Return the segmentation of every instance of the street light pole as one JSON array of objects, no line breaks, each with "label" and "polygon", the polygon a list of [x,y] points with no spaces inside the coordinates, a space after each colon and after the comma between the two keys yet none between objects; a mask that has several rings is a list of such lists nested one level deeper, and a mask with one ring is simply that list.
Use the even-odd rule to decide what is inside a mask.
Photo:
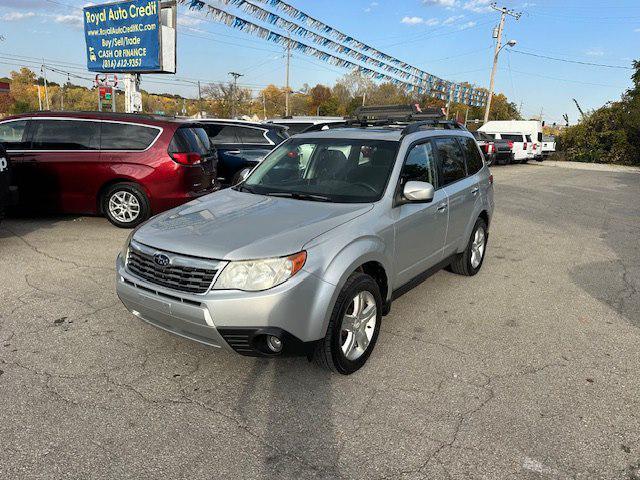
[{"label": "street light pole", "polygon": [[286,75],[285,98],[285,117],[288,117],[290,113],[290,71],[291,49],[291,39],[288,35],[287,48]]},{"label": "street light pole", "polygon": [[237,82],[238,78],[242,77],[245,75],[235,72],[229,72],[229,75],[233,77],[234,79],[233,91],[232,100],[232,118],[235,118],[237,110],[236,101],[237,103]]},{"label": "street light pole", "polygon": [[[501,12],[501,17],[497,33],[496,43],[494,53],[493,66],[490,79],[489,93],[484,117],[484,123],[488,123],[495,83],[495,76],[497,69],[499,54],[503,47],[502,42],[502,36],[507,15],[512,16],[518,21],[522,14],[510,10],[505,7],[498,8],[494,2],[491,6],[494,10]],[[515,46],[515,41],[511,40],[507,45],[511,46]]]}]

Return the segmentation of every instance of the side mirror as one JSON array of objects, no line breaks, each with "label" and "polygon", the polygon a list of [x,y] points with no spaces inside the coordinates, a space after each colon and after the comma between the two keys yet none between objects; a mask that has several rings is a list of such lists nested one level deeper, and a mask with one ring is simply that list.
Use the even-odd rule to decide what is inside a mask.
[{"label": "side mirror", "polygon": [[236,183],[240,183],[246,180],[251,172],[253,170],[250,168],[245,168],[239,172],[238,177],[237,176],[238,182]]},{"label": "side mirror", "polygon": [[435,193],[434,186],[427,182],[415,181],[409,181],[404,185],[403,194],[404,198],[409,202],[414,203],[427,203],[433,200]]}]

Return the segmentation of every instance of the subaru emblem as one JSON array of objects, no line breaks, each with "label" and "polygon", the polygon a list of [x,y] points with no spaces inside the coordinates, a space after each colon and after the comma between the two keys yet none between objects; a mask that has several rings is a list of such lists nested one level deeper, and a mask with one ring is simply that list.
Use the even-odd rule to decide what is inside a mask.
[{"label": "subaru emblem", "polygon": [[161,267],[165,267],[170,266],[171,262],[170,258],[166,255],[161,253],[156,253],[153,258],[155,263],[159,266]]}]

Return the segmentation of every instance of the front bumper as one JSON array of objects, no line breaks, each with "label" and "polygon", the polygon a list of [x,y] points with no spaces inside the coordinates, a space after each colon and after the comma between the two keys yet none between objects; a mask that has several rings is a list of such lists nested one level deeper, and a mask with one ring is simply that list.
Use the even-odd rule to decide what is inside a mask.
[{"label": "front bumper", "polygon": [[251,356],[269,355],[269,351],[263,347],[266,335],[276,335],[283,340],[284,347],[281,354],[303,355],[308,353],[316,341],[324,337],[334,290],[334,286],[303,270],[281,285],[265,292],[211,291],[202,295],[177,292],[143,280],[131,274],[119,256],[116,262],[116,288],[118,296],[128,310],[143,321],[171,333],[215,348],[224,349]]}]

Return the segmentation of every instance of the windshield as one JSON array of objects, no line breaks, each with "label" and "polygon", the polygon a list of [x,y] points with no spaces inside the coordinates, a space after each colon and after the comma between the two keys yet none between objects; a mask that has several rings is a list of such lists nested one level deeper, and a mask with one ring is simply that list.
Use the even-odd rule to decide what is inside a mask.
[{"label": "windshield", "polygon": [[344,203],[366,203],[380,200],[394,164],[399,142],[385,141],[330,139],[304,139],[292,138],[277,148],[261,163],[238,189],[258,194],[287,197],[304,200],[325,201]]}]

